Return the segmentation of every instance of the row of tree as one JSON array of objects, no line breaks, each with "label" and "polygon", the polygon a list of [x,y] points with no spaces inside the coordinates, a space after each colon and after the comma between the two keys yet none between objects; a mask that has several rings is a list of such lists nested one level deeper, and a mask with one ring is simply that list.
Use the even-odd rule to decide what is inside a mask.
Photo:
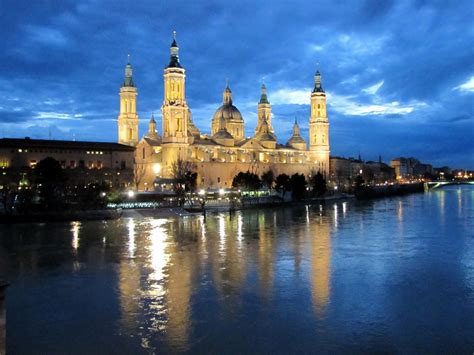
[{"label": "row of tree", "polygon": [[305,197],[308,189],[313,196],[323,196],[327,191],[327,186],[326,181],[321,173],[319,172],[311,174],[308,180],[306,179],[305,175],[296,173],[290,176],[286,174],[281,174],[276,177],[271,169],[259,176],[257,174],[249,172],[239,172],[234,178],[232,184],[233,187],[246,191],[251,191],[258,190],[265,187],[269,189],[275,189],[284,195],[286,192],[291,191],[293,199],[301,199]]}]

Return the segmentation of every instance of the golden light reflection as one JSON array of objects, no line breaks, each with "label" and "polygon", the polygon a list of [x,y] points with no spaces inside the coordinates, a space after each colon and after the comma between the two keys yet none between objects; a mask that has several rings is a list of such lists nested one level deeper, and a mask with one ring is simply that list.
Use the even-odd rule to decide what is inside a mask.
[{"label": "golden light reflection", "polygon": [[206,238],[206,227],[205,223],[206,221],[204,215],[203,215],[199,217],[200,226],[201,230],[201,234],[202,242],[204,242],[205,244]]},{"label": "golden light reflection", "polygon": [[219,249],[221,254],[224,250],[225,251],[226,238],[225,225],[225,218],[223,214],[220,214],[218,218],[219,230]]},{"label": "golden light reflection", "polygon": [[[153,254],[152,263],[155,269],[154,277],[158,283],[156,287],[156,292],[160,297],[163,296],[166,302],[162,304],[158,301],[155,313],[166,312],[167,318],[167,322],[161,324],[165,330],[167,339],[170,344],[171,348],[175,349],[180,352],[187,348],[191,318],[191,299],[193,287],[194,275],[198,269],[199,261],[196,251],[197,246],[195,243],[183,245],[183,240],[166,241],[169,237],[166,232],[162,223],[158,221],[159,227],[155,228],[155,232],[152,237],[157,237],[153,245]],[[182,227],[182,235],[174,234],[180,238],[190,238],[190,230],[179,225],[183,220],[171,222],[178,225],[178,229]],[[160,288],[161,281],[165,283],[166,289]],[[162,317],[156,319],[160,321]]]},{"label": "golden light reflection", "polygon": [[331,252],[330,227],[329,222],[320,217],[319,222],[314,221],[314,236],[312,240],[312,266],[311,275],[312,295],[313,305],[316,313],[320,318],[324,315],[330,296],[330,266]]},{"label": "golden light reflection", "polygon": [[239,243],[240,247],[241,246],[243,239],[243,218],[240,212],[237,217],[237,239]]},{"label": "golden light reflection", "polygon": [[205,247],[207,252],[204,255],[209,261],[212,271],[213,282],[223,307],[227,310],[239,307],[241,299],[239,296],[242,289],[242,284],[246,277],[246,265],[243,244],[243,217],[239,211],[235,215],[223,214],[209,220],[208,227],[208,239]]},{"label": "golden light reflection", "polygon": [[399,200],[397,206],[397,218],[400,224],[401,223],[403,222],[403,204],[402,200]]},{"label": "golden light reflection", "polygon": [[130,258],[133,258],[135,250],[135,224],[134,219],[130,218],[127,225],[128,231],[128,254]]},{"label": "golden light reflection", "polygon": [[343,218],[346,218],[347,208],[347,202],[343,202],[342,204]]},{"label": "golden light reflection", "polygon": [[76,252],[79,247],[79,234],[81,227],[81,222],[77,221],[72,221],[71,224],[72,240],[71,244],[73,249],[74,249]]},{"label": "golden light reflection", "polygon": [[338,222],[339,224],[338,217],[339,217],[338,214],[338,205],[336,204],[334,204],[334,225],[336,230],[338,227]]},{"label": "golden light reflection", "polygon": [[149,287],[148,292],[154,296],[163,296],[165,291],[163,282],[164,276],[164,270],[171,256],[166,251],[166,242],[167,234],[164,226],[168,220],[164,219],[155,219],[151,221],[151,230],[148,237],[149,243],[149,264],[152,270],[152,272],[148,275]]}]

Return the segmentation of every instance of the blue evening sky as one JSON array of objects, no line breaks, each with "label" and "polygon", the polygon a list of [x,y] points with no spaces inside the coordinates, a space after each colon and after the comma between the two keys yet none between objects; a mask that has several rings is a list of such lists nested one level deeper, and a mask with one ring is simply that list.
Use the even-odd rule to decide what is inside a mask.
[{"label": "blue evening sky", "polygon": [[243,114],[248,136],[254,131],[261,83],[265,82],[273,112],[273,125],[280,143],[286,143],[296,116],[306,139],[309,115],[309,97],[318,63],[328,97],[331,155],[356,157],[360,153],[365,160],[376,160],[380,154],[385,162],[397,156],[413,156],[436,166],[446,165],[474,169],[474,1],[385,1],[381,0],[353,1],[196,1],[42,0],[0,0],[2,31],[0,69],[0,134],[4,137],[20,137],[112,141],[117,139],[116,121],[119,108],[119,92],[128,53],[132,56],[135,83],[139,92],[140,137],[145,133],[150,116],[153,111],[161,129],[161,107],[163,96],[162,70],[168,62],[172,31],[176,29],[181,62],[187,71],[187,98],[196,124],[202,133],[209,133],[212,114],[221,103],[226,77],[230,82],[234,103]]}]

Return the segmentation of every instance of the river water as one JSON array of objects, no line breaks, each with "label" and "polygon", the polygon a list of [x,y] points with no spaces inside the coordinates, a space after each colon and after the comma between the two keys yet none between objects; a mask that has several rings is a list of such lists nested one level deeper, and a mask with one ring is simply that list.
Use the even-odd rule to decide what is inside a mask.
[{"label": "river water", "polygon": [[350,201],[318,205],[242,211],[231,215],[227,213],[166,219],[132,218],[110,221],[0,226],[0,278],[7,278],[12,283],[7,294],[7,352],[12,354],[35,353],[155,353],[184,352],[241,353],[362,352],[472,353],[474,349],[474,189],[454,187],[427,193],[362,202]]}]

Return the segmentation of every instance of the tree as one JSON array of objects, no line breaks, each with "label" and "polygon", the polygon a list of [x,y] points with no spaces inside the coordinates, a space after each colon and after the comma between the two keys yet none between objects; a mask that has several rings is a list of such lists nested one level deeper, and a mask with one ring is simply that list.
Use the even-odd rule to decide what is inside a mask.
[{"label": "tree", "polygon": [[45,205],[46,208],[52,208],[56,207],[60,204],[66,178],[59,162],[53,158],[47,157],[39,162],[34,169],[34,174],[36,178],[36,184],[40,192],[40,196]]},{"label": "tree", "polygon": [[291,188],[290,183],[290,177],[286,174],[281,174],[277,176],[275,180],[275,186],[276,190],[280,192],[284,196],[287,191],[290,191]]},{"label": "tree", "polygon": [[365,168],[364,167],[362,176],[365,181],[370,184],[374,183],[375,175],[373,171],[369,168]]},{"label": "tree", "polygon": [[102,181],[103,182],[90,183],[86,185],[69,186],[67,193],[68,193],[68,202],[80,209],[91,209],[104,208],[108,201],[107,196],[110,191],[110,185]]},{"label": "tree", "polygon": [[312,177],[310,181],[311,186],[313,190],[313,194],[314,194],[319,197],[323,196],[327,191],[327,186],[326,181],[321,173],[319,171],[315,174],[312,174]]},{"label": "tree", "polygon": [[354,184],[356,188],[358,188],[364,185],[365,182],[361,175],[357,175],[355,179],[354,180]]},{"label": "tree", "polygon": [[261,181],[257,175],[253,173],[249,172],[239,172],[234,178],[232,184],[233,187],[245,190],[258,190],[261,186]]},{"label": "tree", "polygon": [[196,188],[197,182],[197,173],[193,171],[195,170],[195,165],[189,161],[185,161],[179,158],[171,164],[171,173],[173,177],[176,181],[174,188],[175,192],[178,196],[183,197],[185,192],[188,191],[194,192]]},{"label": "tree", "polygon": [[268,171],[262,174],[261,178],[262,182],[266,185],[268,189],[272,189],[275,178],[274,174],[272,170],[268,170]]},{"label": "tree", "polygon": [[139,163],[135,161],[134,166],[134,174],[133,179],[134,177],[134,183],[136,190],[138,190],[141,183],[146,174],[146,164],[143,162]]},{"label": "tree", "polygon": [[303,198],[305,194],[306,188],[307,183],[304,175],[296,173],[290,177],[290,184],[293,195],[292,195],[294,200],[299,200]]}]

